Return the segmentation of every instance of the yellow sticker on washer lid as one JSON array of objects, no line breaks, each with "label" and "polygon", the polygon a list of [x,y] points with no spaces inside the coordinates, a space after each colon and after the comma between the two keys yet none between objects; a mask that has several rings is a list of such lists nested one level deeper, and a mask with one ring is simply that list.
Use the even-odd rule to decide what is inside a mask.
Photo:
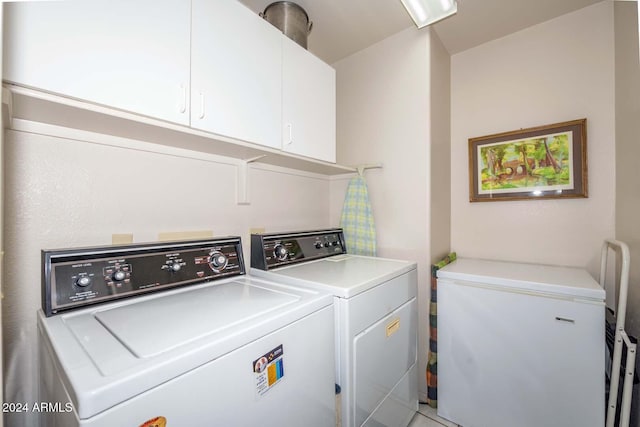
[{"label": "yellow sticker on washer lid", "polygon": [[392,323],[387,324],[386,329],[386,336],[389,337],[395,333],[396,332],[397,332],[400,327],[400,319],[396,319],[391,322]]},{"label": "yellow sticker on washer lid", "polygon": [[167,425],[167,420],[164,416],[161,416],[148,420],[139,426],[140,427],[166,427]]}]

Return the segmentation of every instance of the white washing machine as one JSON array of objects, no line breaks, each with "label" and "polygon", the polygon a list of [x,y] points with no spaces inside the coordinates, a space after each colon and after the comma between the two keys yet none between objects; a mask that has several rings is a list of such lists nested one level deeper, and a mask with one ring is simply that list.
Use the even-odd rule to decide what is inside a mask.
[{"label": "white washing machine", "polygon": [[289,233],[253,234],[251,244],[251,275],[296,286],[302,289],[313,289],[334,294],[336,339],[336,379],[341,392],[340,407],[342,427],[377,426],[402,427],[408,425],[418,408],[417,376],[417,278],[416,263],[412,262],[346,254],[342,229]]},{"label": "white washing machine", "polygon": [[152,427],[207,426],[300,426],[335,426],[333,300],[330,294],[246,276],[239,237],[195,241],[66,250],[43,251],[43,309],[38,314],[40,349],[40,412],[42,426],[137,426]]}]

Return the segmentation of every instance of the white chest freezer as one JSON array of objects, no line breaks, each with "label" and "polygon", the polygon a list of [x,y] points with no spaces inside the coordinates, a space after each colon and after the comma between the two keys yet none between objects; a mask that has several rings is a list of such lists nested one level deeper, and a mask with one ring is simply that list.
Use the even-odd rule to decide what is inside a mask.
[{"label": "white chest freezer", "polygon": [[438,415],[466,427],[574,427],[600,427],[604,425],[605,399],[605,292],[585,270],[581,269],[461,258],[438,271]]}]

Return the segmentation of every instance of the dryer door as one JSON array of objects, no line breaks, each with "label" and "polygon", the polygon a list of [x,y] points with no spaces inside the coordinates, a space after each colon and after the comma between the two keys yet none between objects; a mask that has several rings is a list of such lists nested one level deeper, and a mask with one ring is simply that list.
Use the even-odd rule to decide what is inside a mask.
[{"label": "dryer door", "polygon": [[[394,400],[396,409],[389,410],[400,410],[400,418],[408,408],[415,412],[415,402],[410,401],[410,395],[402,396],[402,390],[393,389],[416,363],[417,359],[417,301],[415,296],[397,309],[363,331],[354,338],[355,383],[354,394],[354,408],[356,426],[361,426],[374,411],[384,409],[385,405],[378,407],[385,399],[390,402]],[[402,403],[398,409],[397,405],[398,401]]]}]

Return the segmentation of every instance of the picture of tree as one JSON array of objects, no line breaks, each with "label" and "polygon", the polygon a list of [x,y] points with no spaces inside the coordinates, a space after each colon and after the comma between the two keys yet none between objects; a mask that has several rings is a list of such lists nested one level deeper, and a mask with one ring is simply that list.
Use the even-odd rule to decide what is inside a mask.
[{"label": "picture of tree", "polygon": [[588,197],[587,139],[587,118],[574,120],[470,138],[468,142],[469,182],[469,202],[481,202],[538,199],[583,198]]},{"label": "picture of tree", "polygon": [[479,193],[503,191],[516,192],[520,190],[528,192],[533,190],[568,189],[573,189],[572,158],[572,132],[566,132],[537,136],[532,138],[482,145],[478,146]]}]

